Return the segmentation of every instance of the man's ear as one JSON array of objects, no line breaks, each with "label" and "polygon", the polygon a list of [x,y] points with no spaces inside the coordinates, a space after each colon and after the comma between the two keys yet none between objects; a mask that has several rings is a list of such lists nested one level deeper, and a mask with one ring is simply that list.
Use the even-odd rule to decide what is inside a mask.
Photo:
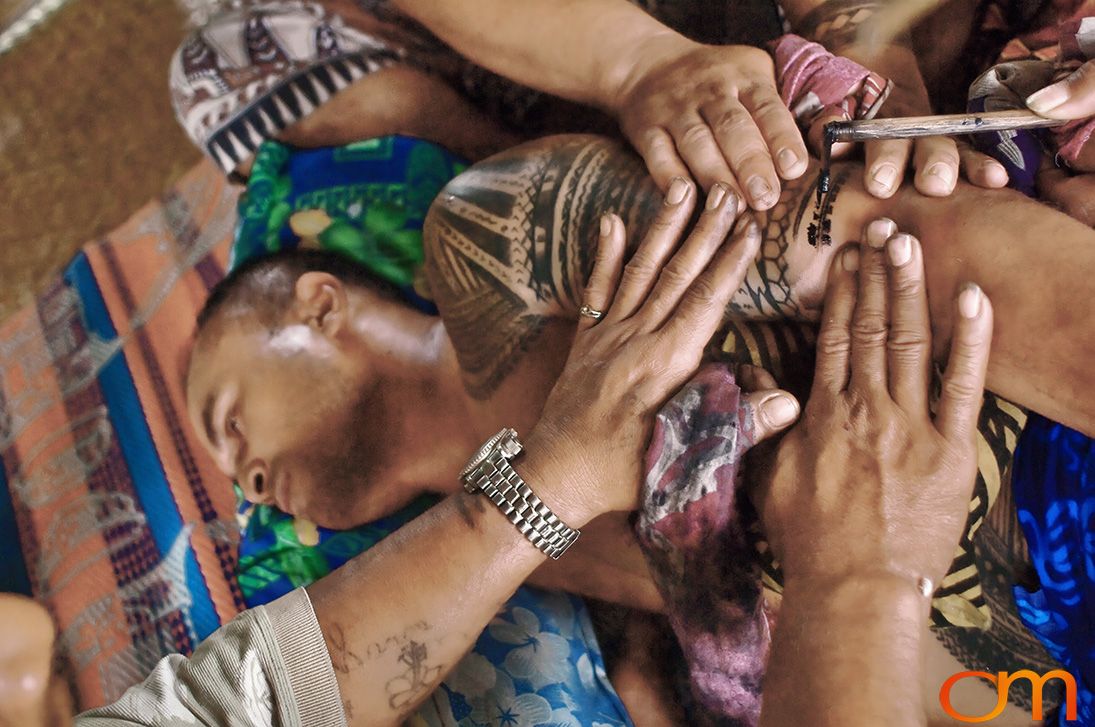
[{"label": "man's ear", "polygon": [[301,323],[306,324],[329,337],[333,337],[347,325],[348,307],[347,290],[339,279],[328,273],[316,271],[310,271],[300,275],[295,285],[295,310]]}]

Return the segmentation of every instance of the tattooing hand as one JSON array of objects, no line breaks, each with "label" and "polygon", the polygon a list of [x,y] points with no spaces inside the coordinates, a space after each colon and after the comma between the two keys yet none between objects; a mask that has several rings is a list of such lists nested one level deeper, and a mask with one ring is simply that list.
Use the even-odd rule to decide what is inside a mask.
[{"label": "tattooing hand", "polygon": [[1029,108],[1040,115],[1056,119],[1081,119],[1095,115],[1095,60],[1089,60],[1064,79],[1039,90],[1025,100]]},{"label": "tattooing hand", "polygon": [[[1007,172],[998,162],[964,145],[960,147],[953,138],[940,136],[915,139],[882,140],[865,143],[864,185],[874,197],[890,198],[900,186],[910,163],[915,170],[914,184],[917,190],[928,196],[948,196],[955,190],[960,168],[971,183],[986,188],[1003,187],[1007,182]],[[895,85],[876,118],[888,118],[931,115],[932,110],[927,91],[913,51],[896,43],[872,53],[852,45],[832,51],[858,62],[892,80]],[[818,154],[824,124],[834,119],[823,118],[816,121],[808,135]],[[853,145],[840,143],[833,151],[834,158],[847,155]]]},{"label": "tattooing hand", "polygon": [[[519,468],[537,470],[524,476],[534,482],[544,459],[551,474],[563,475],[573,484],[572,497],[597,512],[633,509],[637,507],[643,455],[649,439],[654,415],[698,368],[705,347],[720,324],[728,301],[737,289],[759,246],[760,232],[750,216],[743,216],[735,226],[737,199],[721,183],[713,186],[702,213],[693,231],[681,242],[697,197],[692,185],[680,177],[671,183],[666,198],[649,232],[624,266],[625,232],[622,221],[614,215],[604,215],[596,261],[587,286],[584,309],[568,360],[544,407],[540,421],[527,437],[527,459]],[[789,425],[797,416],[798,404],[789,393],[768,390],[747,395],[756,412],[755,433],[758,440]],[[601,318],[590,317],[589,310],[604,312]]]},{"label": "tattooing hand", "polygon": [[921,246],[912,236],[897,233],[891,220],[877,220],[868,226],[863,245],[846,247],[832,269],[819,339],[815,380],[801,424],[789,432],[765,464],[758,502],[761,519],[789,583],[837,584],[856,579],[908,580],[910,592],[921,577],[936,585],[947,570],[963,528],[976,472],[976,433],[992,331],[992,307],[979,288],[968,284],[959,294],[949,363],[943,380],[941,400],[934,418],[928,404],[931,363],[931,338]]},{"label": "tattooing hand", "polygon": [[694,43],[674,33],[663,33],[650,39],[633,54],[639,60],[627,75],[610,104],[626,137],[641,154],[660,189],[667,190],[671,178],[692,176],[705,190],[722,181],[754,210],[768,209],[778,201],[781,178],[787,180],[801,176],[807,168],[807,150],[792,116],[777,92],[772,59],[764,50],[743,46],[710,46]]}]

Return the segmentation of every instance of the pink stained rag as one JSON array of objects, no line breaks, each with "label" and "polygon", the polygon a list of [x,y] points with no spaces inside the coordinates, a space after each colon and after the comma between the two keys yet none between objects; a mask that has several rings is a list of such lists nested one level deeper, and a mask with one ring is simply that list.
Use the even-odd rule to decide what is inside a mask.
[{"label": "pink stained rag", "polygon": [[891,81],[851,60],[831,53],[821,45],[792,34],[786,34],[773,41],[768,47],[774,59],[777,80],[781,97],[803,129],[807,129],[817,119],[824,117],[840,117],[846,120],[871,119],[877,114],[894,86]]},{"label": "pink stained rag", "polygon": [[769,616],[764,609],[757,552],[747,533],[752,511],[739,488],[745,452],[754,444],[752,411],[725,364],[706,364],[658,414],[644,464],[644,484],[636,533],[658,587],[667,605],[667,616],[687,662],[696,713],[690,715],[690,723],[752,727],[758,723],[761,703],[760,688],[771,640]]}]

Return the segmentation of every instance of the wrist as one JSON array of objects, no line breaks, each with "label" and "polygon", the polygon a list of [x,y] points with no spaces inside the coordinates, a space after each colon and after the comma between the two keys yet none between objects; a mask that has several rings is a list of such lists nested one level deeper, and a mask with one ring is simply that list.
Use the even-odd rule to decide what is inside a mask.
[{"label": "wrist", "polygon": [[628,41],[631,47],[625,49],[615,48],[609,53],[615,60],[607,64],[607,71],[601,75],[603,79],[599,95],[598,106],[615,117],[619,116],[633,92],[654,67],[667,65],[684,55],[703,46],[667,27],[658,24],[638,38]]},{"label": "wrist", "polygon": [[587,478],[583,473],[575,445],[543,436],[533,429],[525,442],[523,455],[512,464],[514,468],[538,497],[569,527],[578,529],[606,511],[596,496],[595,488],[581,486]]},{"label": "wrist", "polygon": [[919,628],[927,618],[931,608],[931,583],[914,576],[882,570],[835,576],[812,574],[786,578],[783,599],[784,603],[793,600],[801,605],[808,605],[819,613],[825,613],[836,616],[867,612],[889,613],[897,621]]}]

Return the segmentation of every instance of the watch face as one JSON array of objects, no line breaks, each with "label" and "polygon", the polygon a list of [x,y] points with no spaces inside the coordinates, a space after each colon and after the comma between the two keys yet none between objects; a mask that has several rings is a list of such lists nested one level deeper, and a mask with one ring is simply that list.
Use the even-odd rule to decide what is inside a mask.
[{"label": "watch face", "polygon": [[[506,428],[497,433],[484,443],[468,462],[460,473],[459,478],[469,487],[469,476],[495,451],[496,447],[501,447],[503,454],[508,459],[521,451],[521,445],[514,430],[510,428]],[[508,454],[511,450],[514,454]]]}]

